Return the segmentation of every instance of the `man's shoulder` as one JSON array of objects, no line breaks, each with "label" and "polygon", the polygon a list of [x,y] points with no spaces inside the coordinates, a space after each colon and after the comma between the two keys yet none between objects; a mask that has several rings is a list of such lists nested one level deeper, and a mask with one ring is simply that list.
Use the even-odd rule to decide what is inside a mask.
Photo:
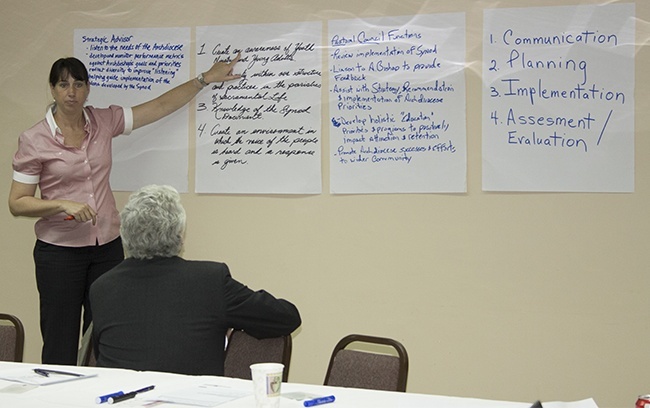
[{"label": "man's shoulder", "polygon": [[115,278],[116,276],[120,274],[120,271],[126,270],[130,269],[123,266],[124,262],[123,260],[122,262],[107,271],[97,278],[93,283],[91,287],[100,286],[109,282]]},{"label": "man's shoulder", "polygon": [[182,262],[187,270],[198,273],[215,274],[228,274],[228,268],[226,264],[221,262],[214,261],[200,260],[184,260],[183,258]]},{"label": "man's shoulder", "polygon": [[192,280],[197,282],[205,280],[218,280],[230,275],[227,265],[224,263],[212,261],[192,260],[188,260],[178,257],[171,258],[150,260],[136,260],[128,258],[98,278],[92,286],[100,287],[104,285],[111,285],[132,280],[137,276],[141,280],[143,277],[167,279],[182,279],[188,274],[192,274]]}]

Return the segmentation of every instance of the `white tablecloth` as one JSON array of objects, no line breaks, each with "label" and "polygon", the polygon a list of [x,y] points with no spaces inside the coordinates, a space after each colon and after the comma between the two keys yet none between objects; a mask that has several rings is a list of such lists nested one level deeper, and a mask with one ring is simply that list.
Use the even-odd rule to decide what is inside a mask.
[{"label": "white tablecloth", "polygon": [[[207,384],[238,390],[250,391],[250,395],[219,405],[218,408],[255,408],[255,403],[252,394],[252,381],[214,376],[189,376],[156,372],[139,372],[128,370],[91,367],[53,366],[19,363],[0,362],[0,376],[5,372],[14,371],[18,368],[29,370],[40,367],[98,375],[93,377],[55,384],[38,386],[26,386],[15,382],[0,380],[0,408],[94,408],[115,406],[119,408],[146,407],[191,407],[187,405],[155,402],[159,396]],[[325,408],[524,408],[529,408],[532,402],[513,402],[407,393],[389,392],[293,383],[283,383],[282,394],[305,393],[316,395],[335,395],[336,401],[319,407]],[[155,385],[155,390],[140,394],[136,398],[113,405],[104,404],[98,405],[94,400],[99,396],[118,391],[127,392],[145,387]],[[592,398],[581,401],[565,403],[561,402],[543,402],[544,408],[598,408]],[[303,408],[302,401],[281,397],[280,408]]]}]

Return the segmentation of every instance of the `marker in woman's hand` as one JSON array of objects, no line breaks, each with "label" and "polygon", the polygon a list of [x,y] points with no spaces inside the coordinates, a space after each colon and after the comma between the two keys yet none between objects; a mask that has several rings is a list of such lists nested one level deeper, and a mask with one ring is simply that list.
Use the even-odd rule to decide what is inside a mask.
[{"label": "marker in woman's hand", "polygon": [[73,215],[70,215],[66,217],[65,216],[64,220],[69,221],[69,220],[73,220],[75,219]]}]

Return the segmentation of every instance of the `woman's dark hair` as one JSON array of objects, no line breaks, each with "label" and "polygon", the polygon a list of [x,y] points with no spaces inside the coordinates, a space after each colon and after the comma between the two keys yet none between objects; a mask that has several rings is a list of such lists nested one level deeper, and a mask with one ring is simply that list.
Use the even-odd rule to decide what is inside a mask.
[{"label": "woman's dark hair", "polygon": [[62,58],[54,62],[51,69],[49,79],[50,85],[54,86],[61,80],[66,78],[69,74],[76,80],[80,80],[88,83],[89,79],[88,72],[84,64],[76,58],[72,57]]}]

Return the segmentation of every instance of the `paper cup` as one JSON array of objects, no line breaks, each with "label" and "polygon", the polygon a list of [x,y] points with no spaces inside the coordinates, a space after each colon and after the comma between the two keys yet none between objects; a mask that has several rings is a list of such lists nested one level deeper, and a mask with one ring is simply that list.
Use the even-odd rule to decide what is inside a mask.
[{"label": "paper cup", "polygon": [[284,365],[277,363],[258,363],[250,366],[256,403],[256,408],[279,408],[282,377]]}]

